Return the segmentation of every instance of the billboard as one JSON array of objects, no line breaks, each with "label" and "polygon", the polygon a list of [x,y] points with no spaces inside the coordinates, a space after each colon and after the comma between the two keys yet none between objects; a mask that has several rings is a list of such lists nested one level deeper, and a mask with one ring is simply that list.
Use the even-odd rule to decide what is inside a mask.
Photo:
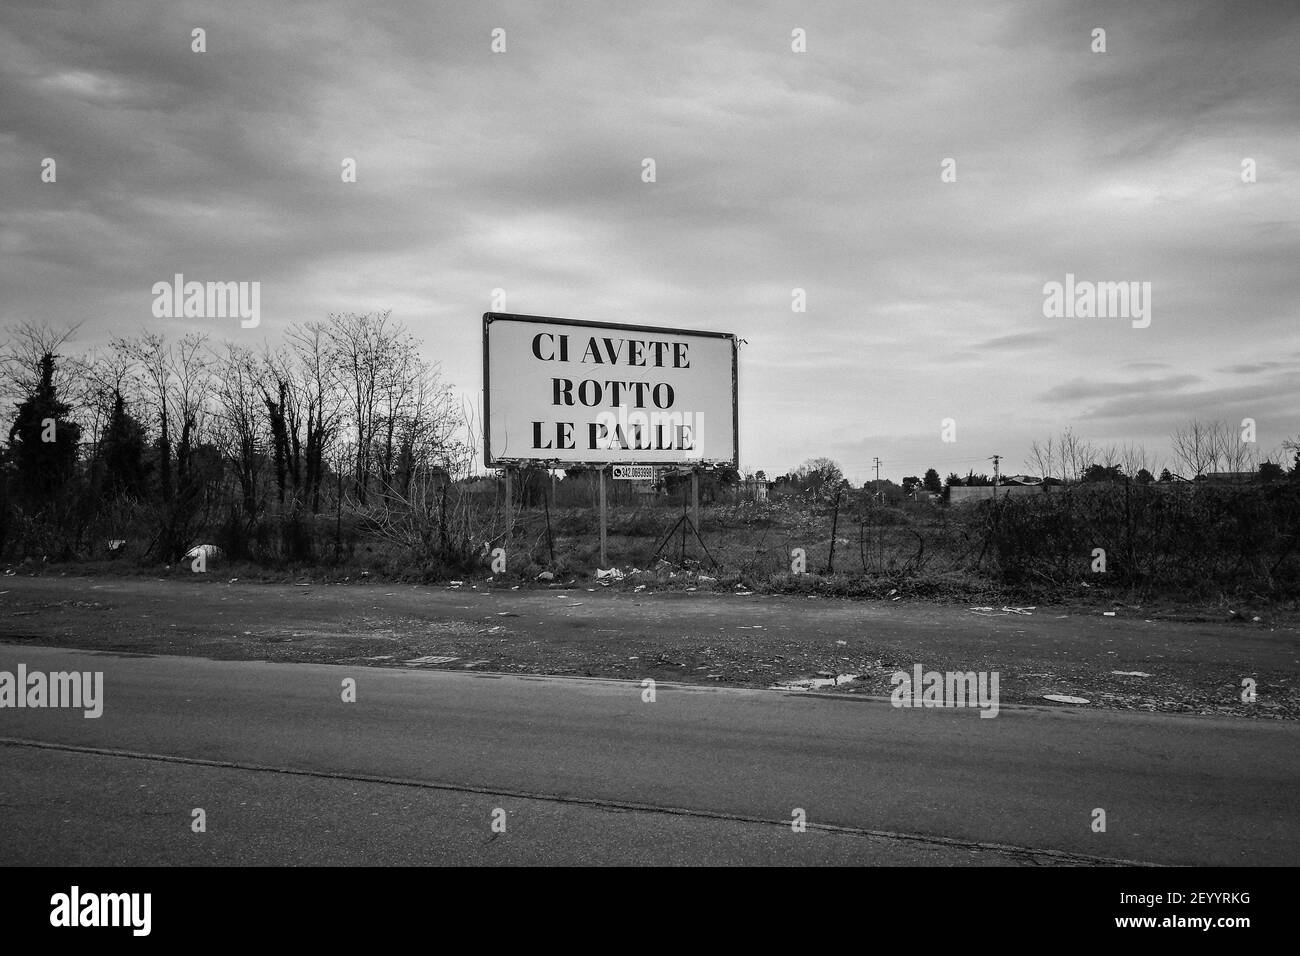
[{"label": "billboard", "polygon": [[738,465],[737,342],[734,334],[486,312],[483,318],[484,390],[484,457],[487,468],[540,462],[555,467],[583,464]]}]

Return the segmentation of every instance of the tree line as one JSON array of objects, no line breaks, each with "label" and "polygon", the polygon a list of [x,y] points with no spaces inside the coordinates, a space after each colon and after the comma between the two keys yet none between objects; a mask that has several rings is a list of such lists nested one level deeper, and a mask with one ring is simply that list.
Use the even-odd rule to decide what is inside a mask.
[{"label": "tree line", "polygon": [[0,457],[0,549],[67,559],[94,551],[96,534],[145,536],[140,552],[168,562],[179,558],[199,534],[221,526],[234,545],[263,533],[267,522],[289,523],[343,507],[376,509],[410,497],[420,484],[468,473],[470,449],[464,438],[463,413],[438,365],[421,358],[422,342],[388,312],[338,314],[289,327],[282,345],[254,347],[194,333],[172,338],[155,331],[120,337],[87,352],[73,349],[72,332],[27,322],[12,329],[0,353],[0,389],[14,415]]}]

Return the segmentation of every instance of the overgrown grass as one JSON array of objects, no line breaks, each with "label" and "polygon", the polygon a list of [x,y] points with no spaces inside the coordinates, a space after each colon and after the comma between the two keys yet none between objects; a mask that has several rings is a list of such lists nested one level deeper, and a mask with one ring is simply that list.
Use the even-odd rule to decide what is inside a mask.
[{"label": "overgrown grass", "polygon": [[[1289,602],[1300,596],[1300,484],[1290,482],[1237,488],[1195,487],[1176,492],[1131,486],[1094,486],[962,507],[882,508],[859,496],[845,495],[839,503],[782,501],[719,505],[703,509],[699,538],[679,524],[680,507],[639,503],[609,509],[606,547],[610,565],[643,572],[635,581],[660,587],[737,588],[870,598],[1042,603],[1076,600]],[[243,528],[232,519],[211,523],[193,543],[215,543],[226,553],[208,572],[248,580],[381,580],[422,583],[462,579],[532,582],[546,570],[562,581],[591,578],[599,562],[599,516],[586,507],[520,510],[508,521],[497,502],[482,498],[457,505],[455,529],[448,527],[449,504],[434,508],[270,517]],[[118,514],[82,538],[87,544],[62,562],[54,555],[26,555],[24,570],[192,575],[188,561],[161,561],[151,543],[147,514]],[[107,537],[126,538],[127,544],[110,560],[102,550]]]}]

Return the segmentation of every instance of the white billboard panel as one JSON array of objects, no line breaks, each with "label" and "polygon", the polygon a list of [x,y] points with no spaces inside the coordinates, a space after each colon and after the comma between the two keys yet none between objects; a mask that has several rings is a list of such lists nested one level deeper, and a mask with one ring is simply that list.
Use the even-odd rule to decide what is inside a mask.
[{"label": "white billboard panel", "polygon": [[484,316],[484,443],[486,467],[537,461],[556,466],[579,464],[738,465],[737,378],[737,346],[734,334],[592,322],[487,312]]}]

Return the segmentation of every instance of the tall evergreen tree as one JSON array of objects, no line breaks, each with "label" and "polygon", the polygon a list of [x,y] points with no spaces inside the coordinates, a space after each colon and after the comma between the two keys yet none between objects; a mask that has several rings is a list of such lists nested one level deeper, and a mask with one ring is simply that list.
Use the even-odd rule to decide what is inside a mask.
[{"label": "tall evergreen tree", "polygon": [[68,418],[70,407],[59,399],[53,380],[55,363],[55,356],[47,351],[39,361],[39,379],[31,392],[17,407],[17,415],[8,436],[14,471],[14,490],[17,497],[37,506],[49,503],[75,474],[81,427]]},{"label": "tall evergreen tree", "polygon": [[101,434],[99,451],[102,467],[101,493],[105,498],[123,494],[140,499],[145,495],[147,468],[146,464],[147,440],[145,426],[128,413],[121,393],[115,393],[113,408]]}]

